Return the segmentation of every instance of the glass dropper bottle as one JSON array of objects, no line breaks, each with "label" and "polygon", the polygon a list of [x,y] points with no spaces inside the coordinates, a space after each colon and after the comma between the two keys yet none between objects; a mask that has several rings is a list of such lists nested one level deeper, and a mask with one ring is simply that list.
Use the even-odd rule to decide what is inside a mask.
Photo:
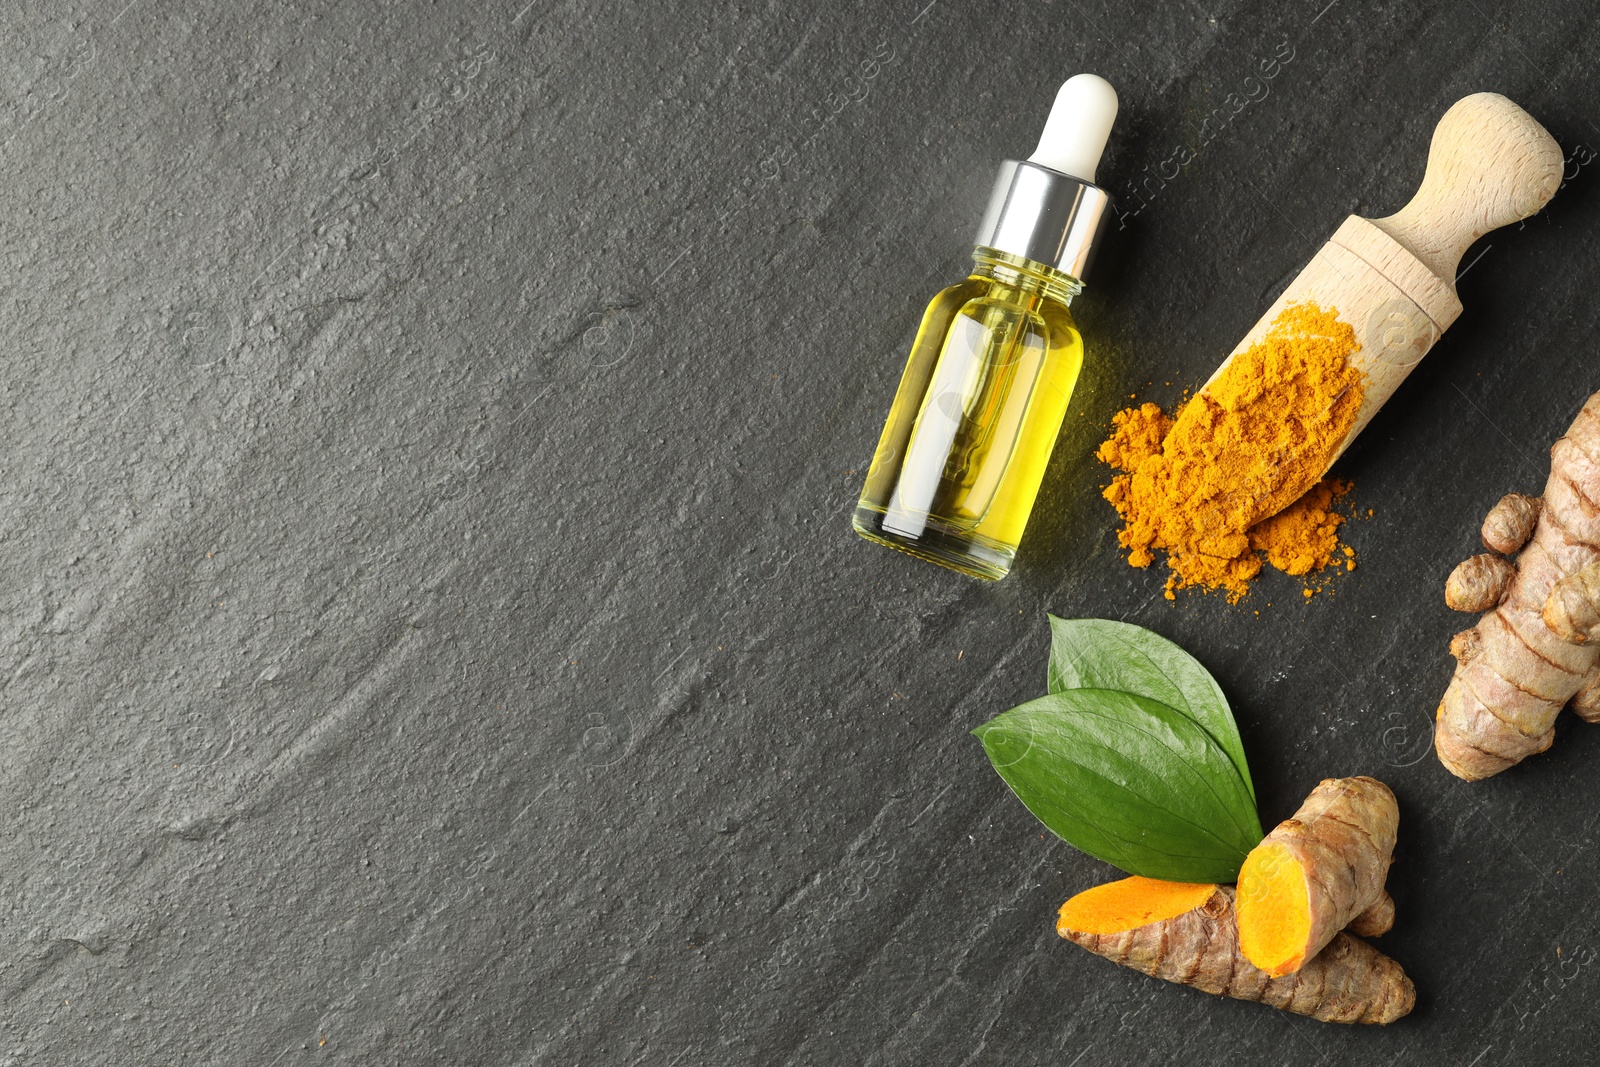
[{"label": "glass dropper bottle", "polygon": [[972,274],[934,297],[922,320],[852,520],[857,533],[870,540],[979,578],[999,579],[1009,572],[1082,365],[1083,341],[1069,310],[1110,213],[1108,196],[1093,180],[1117,110],[1116,93],[1105,79],[1081,73],[1061,86],[1036,151],[1025,161],[1004,161],[976,241]]}]

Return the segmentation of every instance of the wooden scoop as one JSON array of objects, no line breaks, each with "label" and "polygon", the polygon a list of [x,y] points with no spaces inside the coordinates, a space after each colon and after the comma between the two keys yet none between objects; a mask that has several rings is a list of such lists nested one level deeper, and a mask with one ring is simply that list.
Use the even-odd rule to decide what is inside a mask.
[{"label": "wooden scoop", "polygon": [[1432,138],[1425,174],[1418,192],[1400,212],[1377,220],[1351,215],[1252,328],[1202,390],[1209,387],[1237,354],[1259,341],[1286,305],[1307,301],[1338,310],[1338,317],[1353,327],[1360,347],[1349,359],[1367,377],[1363,402],[1351,431],[1327,463],[1338,458],[1462,310],[1454,283],[1459,262],[1468,246],[1489,231],[1526,218],[1543,208],[1561,184],[1564,162],[1560,147],[1540,124],[1510,100],[1495,93],[1478,93],[1459,100],[1442,116]]}]

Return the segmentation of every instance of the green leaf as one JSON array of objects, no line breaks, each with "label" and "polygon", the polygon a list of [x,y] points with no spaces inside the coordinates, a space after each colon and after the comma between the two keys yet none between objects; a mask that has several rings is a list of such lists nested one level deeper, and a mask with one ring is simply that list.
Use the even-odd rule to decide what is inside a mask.
[{"label": "green leaf", "polygon": [[1051,615],[1052,642],[1048,670],[1048,692],[1053,693],[1079,688],[1117,690],[1150,698],[1192,719],[1226,752],[1254,803],[1255,793],[1238,728],[1222,690],[1204,666],[1175,643],[1134,624],[1102,619],[1061,619]]},{"label": "green leaf", "polygon": [[1006,711],[975,731],[997,772],[1028,809],[1056,834],[1084,852],[1133,874],[1176,881],[1233,882],[1248,851],[1263,838],[1252,796],[1227,753],[1193,718],[1146,696],[1104,689],[1076,688],[1052,694]]}]

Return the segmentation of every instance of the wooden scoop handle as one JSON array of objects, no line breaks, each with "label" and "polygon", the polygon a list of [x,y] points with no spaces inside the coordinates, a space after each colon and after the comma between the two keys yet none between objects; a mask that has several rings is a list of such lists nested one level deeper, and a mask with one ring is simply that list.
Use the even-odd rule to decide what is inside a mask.
[{"label": "wooden scoop handle", "polygon": [[1414,198],[1396,214],[1372,222],[1399,243],[1452,289],[1459,262],[1466,249],[1483,234],[1535,214],[1550,200],[1561,183],[1564,164],[1561,147],[1537,121],[1510,100],[1496,93],[1478,93],[1458,100],[1442,117],[1433,135],[1424,178]]},{"label": "wooden scoop handle", "polygon": [[[1202,389],[1207,391],[1239,354],[1265,338],[1280,313],[1291,304],[1307,302],[1335,310],[1355,331],[1358,347],[1349,359],[1367,380],[1355,424],[1323,466],[1324,471],[1363,428],[1462,311],[1454,283],[1460,259],[1468,247],[1486,232],[1533,215],[1549,201],[1561,183],[1564,166],[1561,148],[1538,122],[1504,96],[1483,92],[1458,100],[1441,118],[1434,133],[1423,181],[1413,199],[1395,215],[1373,220],[1351,215],[1281,294]],[[1313,478],[1286,497],[1310,488]]]}]

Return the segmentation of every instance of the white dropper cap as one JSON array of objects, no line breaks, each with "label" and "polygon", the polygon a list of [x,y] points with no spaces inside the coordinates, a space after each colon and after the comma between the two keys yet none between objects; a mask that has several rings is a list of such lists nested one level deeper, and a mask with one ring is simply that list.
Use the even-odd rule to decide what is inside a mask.
[{"label": "white dropper cap", "polygon": [[1091,184],[1118,110],[1116,90],[1105,79],[1091,74],[1078,74],[1067,80],[1059,89],[1036,150],[1027,160]]}]

